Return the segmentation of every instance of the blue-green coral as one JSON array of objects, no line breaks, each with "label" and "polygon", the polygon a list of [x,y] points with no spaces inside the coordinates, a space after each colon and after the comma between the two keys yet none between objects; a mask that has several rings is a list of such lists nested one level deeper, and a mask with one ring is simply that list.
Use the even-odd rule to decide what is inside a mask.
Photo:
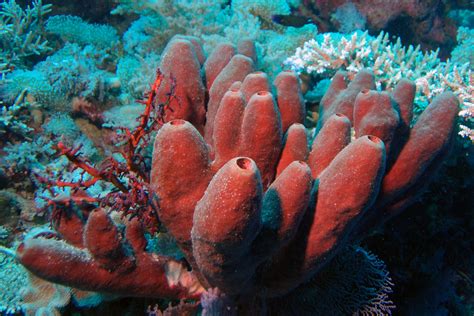
[{"label": "blue-green coral", "polygon": [[76,16],[62,15],[59,15],[48,18],[46,25],[46,30],[50,32],[58,35],[65,41],[85,45],[91,44],[100,48],[105,48],[113,46],[118,40],[117,31],[112,27],[108,25],[94,24],[87,23],[87,22]]},{"label": "blue-green coral", "polygon": [[140,56],[144,56],[162,47],[171,34],[167,34],[165,30],[166,30],[170,27],[163,16],[159,15],[151,16],[145,15],[139,17],[137,20],[133,21],[129,28],[124,34],[122,40],[125,52],[132,55],[139,54]]},{"label": "blue-green coral", "polygon": [[5,83],[1,84],[0,87],[2,98],[8,102],[14,102],[20,94],[24,91],[29,95],[33,97],[36,102],[47,106],[55,102],[55,94],[52,87],[47,78],[42,72],[35,70],[27,71],[29,70],[18,70],[14,71],[7,75]]},{"label": "blue-green coral", "polygon": [[461,64],[469,63],[470,65],[474,65],[474,30],[466,27],[458,27],[457,39],[458,45],[454,48],[451,54],[452,61]]},{"label": "blue-green coral", "polygon": [[64,47],[37,64],[32,70],[16,70],[7,75],[4,83],[0,85],[0,91],[4,99],[13,102],[24,90],[40,107],[56,110],[70,110],[70,99],[75,96],[103,101],[107,98],[112,96],[114,91],[120,89],[120,83],[115,74],[99,68],[105,58],[109,56],[106,52],[91,45],[81,46],[74,43],[67,43]]},{"label": "blue-green coral", "polygon": [[139,55],[127,55],[119,59],[118,61],[116,73],[121,83],[121,100],[124,104],[128,104],[138,99],[142,98],[145,92],[149,87],[149,82],[152,82],[156,74],[156,69],[158,68],[160,61],[160,55],[152,52],[143,57]]},{"label": "blue-green coral", "polygon": [[[205,51],[210,52],[218,43],[227,42],[235,44],[242,38],[248,38],[255,41],[258,47],[260,59],[260,68],[272,75],[280,71],[284,59],[309,37],[317,33],[317,28],[313,23],[300,28],[285,27],[275,23],[271,19],[273,14],[289,14],[292,8],[298,5],[300,1],[288,1],[284,0],[274,1],[265,0],[257,1],[248,1],[234,0],[229,5],[227,1],[191,1],[187,0],[171,1],[137,1],[120,0],[120,5],[112,12],[116,14],[124,14],[128,12],[138,12],[141,16],[124,34],[125,50],[135,58],[137,53],[148,54],[152,52],[150,48],[163,47],[167,40],[176,34],[182,34],[196,36],[203,40]],[[155,28],[150,26],[156,24]]]},{"label": "blue-green coral", "polygon": [[43,17],[51,11],[51,4],[43,5],[41,0],[35,0],[24,9],[13,0],[9,0],[0,2],[0,64],[9,64],[22,67],[26,57],[33,55],[40,55],[51,50],[43,32]]},{"label": "blue-green coral", "polygon": [[21,312],[22,308],[21,296],[18,294],[18,290],[28,284],[27,271],[19,264],[15,261],[13,257],[5,253],[3,246],[0,250],[0,313],[3,313],[7,315],[13,315]]},{"label": "blue-green coral", "polygon": [[[99,68],[104,59],[108,56],[107,52],[91,45],[87,45],[82,47],[77,44],[68,43],[61,49],[54,54],[50,56],[44,61],[39,63],[35,66],[35,70],[40,72],[46,79],[53,89],[54,93],[58,98],[69,99],[75,96],[86,98],[93,98],[103,102],[108,97],[112,95],[112,90],[119,88],[120,84],[114,74]],[[58,105],[53,108],[58,108]]]}]

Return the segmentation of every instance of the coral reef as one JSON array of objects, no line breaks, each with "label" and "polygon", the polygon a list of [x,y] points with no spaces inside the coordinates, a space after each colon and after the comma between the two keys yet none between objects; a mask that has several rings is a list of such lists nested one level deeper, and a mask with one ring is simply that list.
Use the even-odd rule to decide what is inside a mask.
[{"label": "coral reef", "polygon": [[106,51],[90,45],[81,48],[78,44],[67,43],[64,47],[34,66],[33,70],[16,70],[6,75],[6,82],[0,86],[4,99],[11,102],[23,93],[27,102],[41,108],[57,110],[65,110],[69,105],[70,100],[75,96],[104,102],[114,97],[114,92],[120,88],[120,82],[115,75],[103,69],[109,55]]},{"label": "coral reef", "polygon": [[[390,43],[388,33],[381,33],[375,38],[365,33],[355,32],[351,35],[344,36],[336,33],[326,33],[306,42],[303,47],[297,49],[294,55],[288,58],[284,63],[290,68],[300,73],[323,75],[332,74],[340,69],[347,70],[351,78],[362,69],[369,68],[377,75],[377,88],[393,89],[403,77],[415,81],[417,89],[414,112],[419,113],[425,109],[434,97],[447,90],[451,90],[458,98],[463,109],[458,115],[469,119],[474,101],[473,84],[474,76],[469,63],[463,64],[447,62],[441,62],[437,56],[437,52],[422,53],[418,45],[415,49],[413,46],[405,47],[401,45],[400,38],[394,43]],[[462,128],[461,136],[467,136],[472,133],[470,123],[466,121],[466,126]]]},{"label": "coral reef", "polygon": [[457,63],[462,64],[469,63],[470,65],[474,65],[474,31],[472,28],[460,27],[457,34],[457,39],[458,45],[454,48],[452,52],[452,56],[451,61]]},{"label": "coral reef", "polygon": [[142,1],[138,2],[121,0],[113,14],[125,14],[129,12],[135,12],[141,15],[139,19],[133,22],[131,26],[124,36],[125,48],[134,58],[137,52],[141,52],[142,58],[157,48],[163,47],[174,34],[184,34],[198,37],[203,40],[205,51],[210,52],[218,45],[224,42],[229,42],[235,45],[238,39],[248,38],[256,42],[262,70],[271,75],[276,75],[281,69],[281,64],[287,55],[299,46],[306,40],[318,31],[314,24],[308,24],[301,28],[287,27],[274,23],[272,19],[273,15],[290,13],[290,8],[298,5],[299,1],[232,1],[230,6],[224,1],[159,1]]},{"label": "coral reef", "polygon": [[57,15],[49,18],[47,21],[45,27],[47,31],[58,35],[65,41],[75,43],[82,45],[93,45],[98,48],[105,48],[113,46],[118,40],[117,31],[112,27],[108,25],[90,24],[84,21],[80,17],[72,16],[67,16]]},{"label": "coral reef", "polygon": [[[411,127],[415,84],[402,78],[391,92],[376,92],[373,72],[363,69],[347,84],[347,73],[337,72],[322,100],[318,129],[310,150],[303,122],[305,110],[298,78],[293,72],[280,72],[271,86],[266,74],[254,71],[256,56],[251,42],[243,41],[236,47],[225,43],[204,60],[201,46],[195,38],[179,36],[169,42],[161,58],[160,67],[163,77],[158,76],[147,99],[147,109],[136,132],[131,133],[130,140],[143,131],[151,104],[160,103],[165,124],[159,129],[155,139],[150,181],[151,189],[159,199],[158,217],[167,233],[173,236],[185,257],[185,262],[147,252],[143,224],[137,219],[146,214],[137,212],[134,219],[120,221],[104,207],[89,211],[86,220],[71,214],[59,218],[57,224],[60,240],[39,235],[23,242],[17,249],[16,258],[27,268],[42,278],[82,289],[134,296],[179,298],[198,298],[208,288],[218,288],[235,302],[241,313],[271,308],[271,299],[286,296],[318,275],[347,245],[405,209],[421,193],[448,153],[453,136],[459,100],[450,92],[436,96]],[[98,180],[114,180],[111,173],[99,174],[73,152],[62,147],[62,153]],[[129,171],[140,172],[130,160]],[[390,310],[388,302],[380,305]],[[356,133],[351,136],[351,125]]]},{"label": "coral reef", "polygon": [[17,294],[19,288],[27,285],[27,273],[23,267],[14,260],[14,258],[4,253],[0,247],[0,264],[1,268],[0,281],[0,287],[2,290],[0,293],[0,313],[13,314],[20,312],[22,308],[21,305],[21,296]]},{"label": "coral reef", "polygon": [[[474,310],[474,250],[473,228],[474,112],[472,62],[472,10],[469,1],[401,1],[199,0],[87,0],[69,1],[7,0],[0,3],[0,290],[0,314],[207,315],[422,314],[472,315]],[[36,278],[20,266],[22,262],[36,274],[59,284]],[[395,216],[407,207],[405,216]]]}]

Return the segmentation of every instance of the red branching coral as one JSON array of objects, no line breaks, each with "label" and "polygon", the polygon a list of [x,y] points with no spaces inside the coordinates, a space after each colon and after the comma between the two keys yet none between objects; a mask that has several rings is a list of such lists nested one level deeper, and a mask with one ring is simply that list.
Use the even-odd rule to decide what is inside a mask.
[{"label": "red branching coral", "polygon": [[[156,215],[158,206],[155,196],[149,188],[149,178],[144,159],[140,152],[149,142],[151,133],[159,128],[164,122],[164,113],[172,110],[169,105],[174,96],[174,84],[170,85],[170,90],[165,101],[160,103],[157,99],[157,95],[163,80],[163,75],[158,68],[156,77],[144,99],[139,102],[145,105],[144,113],[139,117],[139,124],[132,132],[129,128],[121,127],[117,128],[116,141],[119,145],[118,152],[126,163],[119,161],[112,156],[108,157],[95,168],[81,153],[81,146],[72,149],[60,141],[54,147],[58,155],[64,155],[74,167],[89,176],[87,180],[74,182],[66,181],[59,179],[50,179],[37,175],[37,179],[46,185],[54,196],[52,187],[68,187],[72,189],[70,196],[61,196],[48,200],[46,208],[51,209],[51,219],[53,226],[60,230],[62,216],[65,211],[71,211],[71,207],[77,207],[88,214],[92,206],[110,207],[126,216],[139,216],[153,232],[158,224]],[[91,196],[85,191],[99,181],[110,183],[115,189],[101,198]]]}]

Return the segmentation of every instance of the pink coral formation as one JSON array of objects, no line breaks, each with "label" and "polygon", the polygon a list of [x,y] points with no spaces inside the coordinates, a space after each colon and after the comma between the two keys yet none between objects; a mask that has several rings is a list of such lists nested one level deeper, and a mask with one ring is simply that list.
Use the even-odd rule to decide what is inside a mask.
[{"label": "pink coral formation", "polygon": [[[369,71],[360,71],[349,85],[345,73],[337,73],[323,100],[319,131],[310,148],[303,122],[305,110],[297,76],[291,72],[280,73],[272,84],[266,75],[255,71],[255,56],[238,54],[255,51],[246,42],[242,50],[223,44],[204,61],[199,44],[193,38],[181,37],[172,40],[166,48],[161,67],[165,77],[176,82],[176,102],[155,139],[150,185],[159,199],[159,218],[185,255],[185,263],[145,251],[146,242],[142,225],[136,218],[126,222],[124,234],[105,209],[99,208],[91,212],[84,227],[63,222],[63,231],[74,230],[75,234],[63,234],[63,240],[35,238],[24,241],[17,251],[18,260],[32,272],[45,279],[81,289],[135,296],[177,298],[198,298],[206,289],[217,288],[243,306],[254,300],[283,296],[311,278],[347,244],[400,212],[416,198],[448,152],[459,103],[454,95],[445,93],[435,99],[411,129],[410,124],[414,93],[414,83],[402,80],[392,93],[374,91],[374,75]],[[166,97],[170,83],[165,83],[157,96]],[[76,241],[70,241],[68,236],[75,236]],[[356,133],[351,137],[351,126]]]}]

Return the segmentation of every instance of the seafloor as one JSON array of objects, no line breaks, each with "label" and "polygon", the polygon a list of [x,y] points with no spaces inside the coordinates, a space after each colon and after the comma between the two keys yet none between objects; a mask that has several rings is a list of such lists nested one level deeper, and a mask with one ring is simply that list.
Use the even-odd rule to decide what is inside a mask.
[{"label": "seafloor", "polygon": [[195,0],[104,0],[51,1],[1,0],[0,13],[0,315],[474,315],[474,6],[472,1],[360,0]]}]

